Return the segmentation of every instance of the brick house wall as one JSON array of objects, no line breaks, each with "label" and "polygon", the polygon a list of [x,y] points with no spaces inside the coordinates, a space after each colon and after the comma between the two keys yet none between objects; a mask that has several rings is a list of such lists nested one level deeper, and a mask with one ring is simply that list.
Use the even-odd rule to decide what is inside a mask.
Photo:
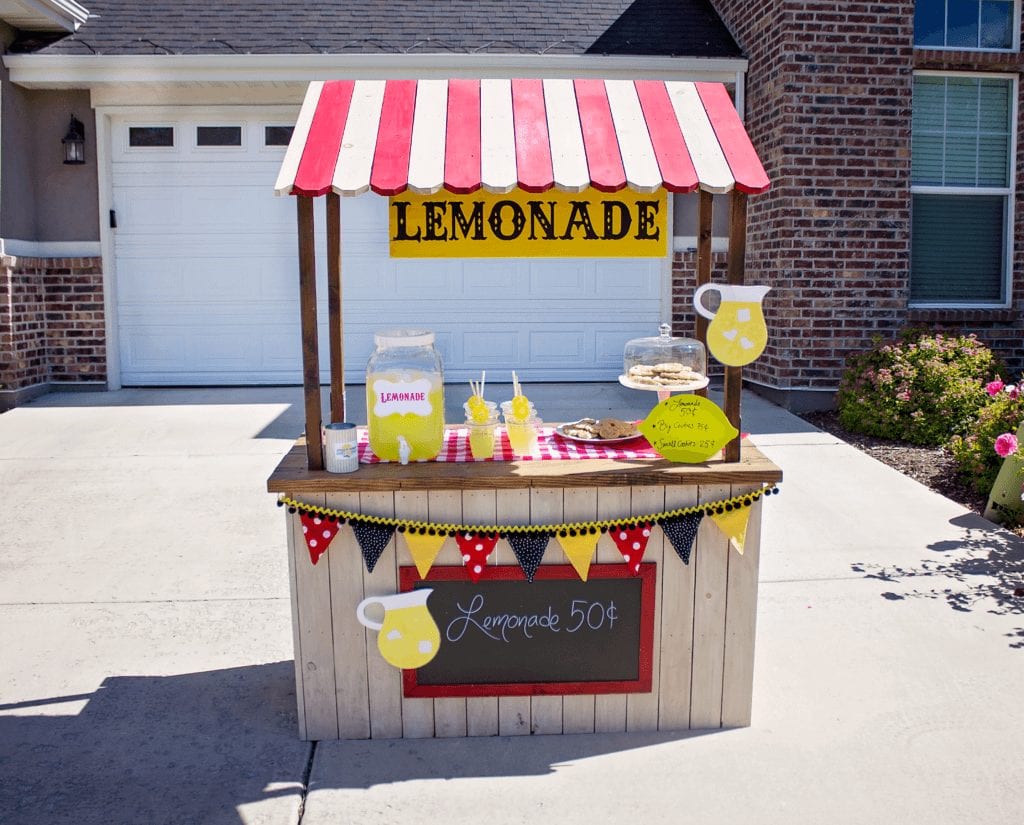
[{"label": "brick house wall", "polygon": [[106,382],[106,337],[101,258],[33,258],[2,256],[0,260],[0,408],[7,408],[54,385],[86,385]]},{"label": "brick house wall", "polygon": [[[773,183],[770,193],[749,198],[747,280],[772,286],[764,304],[771,338],[763,356],[743,371],[746,378],[769,389],[768,395],[794,409],[828,406],[849,356],[909,325],[975,332],[1016,369],[1022,368],[1019,276],[1014,279],[1015,306],[1010,310],[913,310],[908,307],[910,264],[910,179],[913,70],[927,68],[990,71],[1020,71],[1020,56],[913,49],[914,3],[823,2],[711,0],[749,59],[746,87],[746,126]],[[680,287],[693,278],[685,263],[676,263],[676,282]],[[1024,237],[1021,210],[1016,209],[1016,239]],[[1021,240],[1016,245],[1014,273],[1021,272]],[[1021,144],[1018,140],[1017,176],[1021,175]]]}]

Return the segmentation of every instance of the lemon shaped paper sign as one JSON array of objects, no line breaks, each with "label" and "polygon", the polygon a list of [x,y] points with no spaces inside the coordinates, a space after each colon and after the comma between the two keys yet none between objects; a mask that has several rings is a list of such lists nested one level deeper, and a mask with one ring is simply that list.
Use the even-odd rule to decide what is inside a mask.
[{"label": "lemon shaped paper sign", "polygon": [[730,423],[721,409],[708,399],[694,395],[678,395],[660,402],[638,427],[657,452],[670,461],[685,463],[700,463],[712,457],[730,441],[738,435],[737,429]]}]

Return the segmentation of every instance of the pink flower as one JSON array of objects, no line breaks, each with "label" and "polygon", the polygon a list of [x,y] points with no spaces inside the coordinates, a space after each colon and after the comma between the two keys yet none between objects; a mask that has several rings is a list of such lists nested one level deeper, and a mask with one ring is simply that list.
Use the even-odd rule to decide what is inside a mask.
[{"label": "pink flower", "polygon": [[1016,452],[1018,445],[1017,437],[1011,433],[1003,433],[995,439],[994,446],[995,451],[1000,457],[1005,458]]},{"label": "pink flower", "polygon": [[1011,400],[1017,400],[1019,396],[1019,387],[1015,385],[1010,385],[1005,388],[1005,391]]},{"label": "pink flower", "polygon": [[985,388],[990,397],[994,397],[1000,393],[1005,386],[1001,379],[997,378],[997,379],[987,384]]}]

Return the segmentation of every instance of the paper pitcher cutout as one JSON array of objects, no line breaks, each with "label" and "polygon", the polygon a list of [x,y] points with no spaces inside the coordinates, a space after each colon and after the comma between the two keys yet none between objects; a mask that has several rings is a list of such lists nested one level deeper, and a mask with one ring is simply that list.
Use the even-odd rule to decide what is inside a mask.
[{"label": "paper pitcher cutout", "polygon": [[[707,331],[707,345],[713,356],[721,363],[728,366],[741,366],[751,363],[761,355],[767,343],[767,330],[761,302],[771,287],[755,285],[726,285],[708,283],[698,287],[692,298],[696,312],[711,321]],[[721,301],[717,312],[712,313],[702,303],[702,296],[709,291],[719,292]]]},{"label": "paper pitcher cutout", "polygon": [[[356,609],[358,621],[369,629],[378,631],[377,645],[382,657],[391,665],[404,669],[415,669],[428,663],[436,656],[440,645],[440,631],[427,607],[427,600],[433,590],[428,587],[388,596],[371,596],[360,602]],[[376,622],[366,615],[366,608],[373,604],[380,604],[385,610],[383,623]]]}]

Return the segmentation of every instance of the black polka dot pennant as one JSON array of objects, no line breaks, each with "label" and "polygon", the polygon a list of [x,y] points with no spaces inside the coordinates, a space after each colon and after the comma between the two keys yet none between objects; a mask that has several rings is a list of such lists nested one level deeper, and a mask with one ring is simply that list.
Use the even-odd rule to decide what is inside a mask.
[{"label": "black polka dot pennant", "polygon": [[549,540],[546,534],[512,533],[505,536],[511,547],[528,581],[533,582],[537,569],[540,565]]},{"label": "black polka dot pennant", "polygon": [[353,522],[352,528],[357,541],[360,547],[367,570],[372,573],[376,564],[390,540],[395,531],[395,525],[383,524],[368,522]]},{"label": "black polka dot pennant", "polygon": [[671,518],[665,520],[662,526],[665,534],[669,539],[683,563],[688,565],[691,554],[693,544],[697,534],[700,523],[703,517],[703,512],[697,512]]}]

